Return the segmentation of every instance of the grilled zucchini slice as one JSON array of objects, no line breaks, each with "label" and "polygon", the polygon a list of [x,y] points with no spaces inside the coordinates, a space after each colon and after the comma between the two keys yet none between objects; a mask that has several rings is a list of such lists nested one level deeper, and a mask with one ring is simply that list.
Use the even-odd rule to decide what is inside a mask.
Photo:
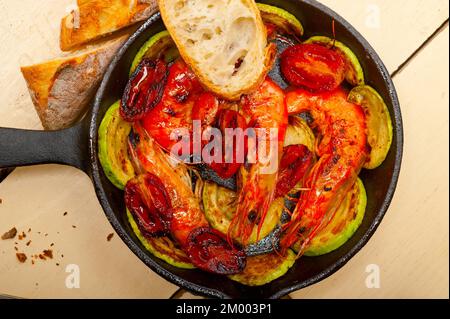
[{"label": "grilled zucchini slice", "polygon": [[[224,234],[227,234],[231,222],[236,211],[237,203],[237,195],[235,192],[211,182],[206,181],[203,186],[202,199],[205,216],[212,227]],[[279,198],[274,201],[269,209],[263,226],[260,233],[260,239],[265,237],[271,233],[279,223],[282,212],[283,212],[284,202],[284,198]],[[249,244],[255,243],[257,240],[257,230],[256,227],[249,239]]]},{"label": "grilled zucchini slice", "polygon": [[176,267],[184,269],[191,269],[195,268],[190,262],[190,261],[186,254],[177,245],[172,239],[167,237],[153,238],[147,238],[143,236],[139,229],[137,224],[134,219],[131,213],[127,209],[127,217],[130,224],[134,232],[139,240],[148,251],[158,258],[163,260],[169,264]]},{"label": "grilled zucchini slice", "polygon": [[393,127],[389,111],[382,97],[371,87],[367,85],[364,85],[353,88],[349,93],[348,100],[351,102],[362,106],[366,115],[366,119],[368,143],[370,147],[370,153],[366,162],[363,168],[370,169],[374,169],[378,167],[383,163],[387,156],[391,146],[393,137]]},{"label": "grilled zucchini slice", "polygon": [[302,144],[308,147],[309,150],[314,153],[315,149],[315,137],[312,131],[308,125],[304,120],[297,116],[290,116],[289,119],[289,124],[287,128],[284,143],[284,147],[292,145],[298,145]]},{"label": "grilled zucchini slice", "polygon": [[247,263],[244,271],[238,274],[229,276],[229,278],[242,284],[249,286],[261,286],[269,283],[285,275],[290,268],[294,265],[297,256],[292,250],[288,249],[286,254],[282,255],[279,253],[273,253],[255,256],[247,258]]},{"label": "grilled zucchini slice", "polygon": [[[326,254],[337,249],[347,242],[355,233],[361,224],[364,217],[367,201],[366,192],[362,182],[359,178],[353,187],[346,196],[344,200],[328,225],[317,234],[312,240],[309,247],[305,252],[305,256],[318,256]],[[298,252],[298,249],[294,245],[293,249]]]},{"label": "grilled zucchini slice", "polygon": [[267,23],[271,23],[288,34],[292,34],[300,37],[303,35],[304,31],[303,27],[300,21],[292,14],[283,9],[273,6],[265,4],[259,3],[257,5],[260,11],[263,21]]},{"label": "grilled zucchini slice", "polygon": [[131,130],[131,125],[120,118],[119,110],[120,106],[120,100],[111,106],[106,113],[102,121],[98,131],[99,159],[105,174],[110,181],[117,187],[123,190],[126,184],[135,174],[133,166],[128,155],[128,137]]},{"label": "grilled zucchini slice", "polygon": [[133,73],[141,61],[145,58],[154,59],[159,58],[163,58],[167,62],[171,62],[176,59],[180,55],[177,48],[168,31],[164,29],[164,31],[158,33],[151,37],[140,49],[133,60],[132,65],[130,71],[130,75]]}]

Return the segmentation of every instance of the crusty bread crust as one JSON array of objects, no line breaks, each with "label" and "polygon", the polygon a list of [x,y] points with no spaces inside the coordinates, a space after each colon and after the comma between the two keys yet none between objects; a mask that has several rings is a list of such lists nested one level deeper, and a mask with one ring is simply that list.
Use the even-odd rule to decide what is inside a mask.
[{"label": "crusty bread crust", "polygon": [[[182,57],[195,73],[206,88],[223,98],[230,100],[237,100],[244,94],[248,94],[259,86],[265,78],[272,65],[276,50],[274,45],[267,45],[267,39],[266,30],[255,2],[251,0],[158,0],[159,7],[164,22],[179,50]],[[201,47],[206,42],[222,48],[214,51],[210,50],[205,46]],[[191,31],[194,42],[186,36],[191,36]],[[195,20],[200,21],[197,26]],[[216,64],[212,61],[221,61]],[[185,27],[182,22],[187,22]],[[238,50],[234,49],[235,43]],[[189,21],[185,18],[189,16]]]},{"label": "crusty bread crust", "polygon": [[61,50],[68,51],[90,42],[94,41],[109,35],[112,33],[144,20],[148,18],[158,10],[156,0],[77,0],[78,10],[74,11],[62,19],[61,23],[60,44]]},{"label": "crusty bread crust", "polygon": [[22,73],[27,83],[31,98],[38,114],[45,129],[50,130],[62,129],[70,126],[84,114],[112,58],[126,39],[126,37],[120,37],[120,38],[112,40],[97,48],[78,55],[54,60],[30,66],[21,67]]}]

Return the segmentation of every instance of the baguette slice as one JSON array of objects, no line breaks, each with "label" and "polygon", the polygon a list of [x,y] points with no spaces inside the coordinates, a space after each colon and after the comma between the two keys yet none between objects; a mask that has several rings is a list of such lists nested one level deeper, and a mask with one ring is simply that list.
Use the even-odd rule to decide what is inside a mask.
[{"label": "baguette slice", "polygon": [[266,30],[254,0],[158,0],[159,7],[165,24],[179,50],[182,57],[194,71],[204,86],[216,94],[226,99],[233,100],[239,99],[242,94],[246,94],[257,88],[264,79],[272,64],[275,53],[275,45],[267,45]]},{"label": "baguette slice", "polygon": [[106,43],[94,49],[90,49],[83,53],[73,56],[61,58],[29,66],[21,67],[22,73],[25,79],[34,105],[44,128],[48,130],[53,130],[62,129],[68,127],[72,124],[84,114],[102,78],[107,67],[115,54],[127,38],[127,36],[122,36]]},{"label": "baguette slice", "polygon": [[78,9],[74,11],[62,19],[61,23],[60,44],[61,51],[69,51],[82,45],[104,37],[114,32],[122,29],[144,20],[148,18],[158,10],[157,4],[157,0],[77,0]]}]

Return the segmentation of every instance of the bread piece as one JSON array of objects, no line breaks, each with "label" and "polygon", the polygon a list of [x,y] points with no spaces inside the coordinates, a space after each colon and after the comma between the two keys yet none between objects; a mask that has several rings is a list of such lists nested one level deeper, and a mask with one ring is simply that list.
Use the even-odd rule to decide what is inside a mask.
[{"label": "bread piece", "polygon": [[158,10],[156,0],[78,0],[78,10],[74,11],[62,19],[61,23],[60,46],[61,50],[66,51],[71,50],[82,45],[101,38],[148,18]]},{"label": "bread piece", "polygon": [[254,0],[158,0],[159,7],[165,24],[176,44],[182,57],[190,66],[199,78],[203,85],[221,97],[231,100],[236,100],[243,94],[248,93],[257,87],[264,79],[272,64],[275,51],[274,45],[267,46],[267,40],[266,31],[259,12]]},{"label": "bread piece", "polygon": [[72,124],[84,114],[112,58],[124,42],[127,37],[120,37],[120,38],[112,40],[97,48],[88,50],[76,56],[62,58],[34,65],[22,67],[21,70],[27,84],[31,97],[44,128],[50,130],[62,129],[68,127]]}]

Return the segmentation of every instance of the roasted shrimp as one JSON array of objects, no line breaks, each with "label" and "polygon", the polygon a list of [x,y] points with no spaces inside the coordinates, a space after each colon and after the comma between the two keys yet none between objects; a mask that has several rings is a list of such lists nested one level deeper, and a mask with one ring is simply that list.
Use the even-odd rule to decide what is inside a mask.
[{"label": "roasted shrimp", "polygon": [[229,236],[239,238],[240,242],[245,243],[249,239],[254,227],[258,225],[258,236],[269,208],[275,197],[279,166],[282,155],[284,139],[288,122],[288,116],[283,91],[271,80],[267,78],[253,94],[241,98],[241,112],[248,122],[248,126],[254,129],[254,134],[249,134],[249,142],[247,158],[247,165],[241,167],[239,196],[237,210],[230,227]]},{"label": "roasted shrimp", "polygon": [[[171,216],[164,215],[163,224],[169,223],[170,234],[180,245],[195,266],[206,271],[219,274],[230,274],[239,273],[245,267],[246,259],[245,253],[235,245],[230,245],[224,236],[215,230],[211,229],[189,184],[179,173],[180,169],[175,166],[180,164],[182,172],[185,164],[178,161],[168,155],[156,144],[152,137],[136,122],[133,127],[133,133],[130,139],[129,146],[132,158],[136,163],[137,171],[151,176],[152,183],[158,187],[152,187],[152,195],[155,188],[160,190],[159,194],[165,194],[165,201],[169,203]],[[140,185],[142,189],[146,185]]]},{"label": "roasted shrimp", "polygon": [[307,189],[301,195],[290,222],[284,225],[284,234],[281,240],[281,246],[285,249],[299,241],[300,246],[299,256],[303,253],[313,237],[330,221],[348,191],[354,184],[368,153],[365,117],[363,109],[358,105],[353,104],[347,101],[347,94],[342,88],[331,92],[320,94],[313,94],[304,90],[297,90],[290,92],[286,95],[286,102],[289,114],[296,114],[306,112],[313,118],[312,126],[319,136],[319,142],[316,152],[320,158],[308,174],[303,187]]}]

